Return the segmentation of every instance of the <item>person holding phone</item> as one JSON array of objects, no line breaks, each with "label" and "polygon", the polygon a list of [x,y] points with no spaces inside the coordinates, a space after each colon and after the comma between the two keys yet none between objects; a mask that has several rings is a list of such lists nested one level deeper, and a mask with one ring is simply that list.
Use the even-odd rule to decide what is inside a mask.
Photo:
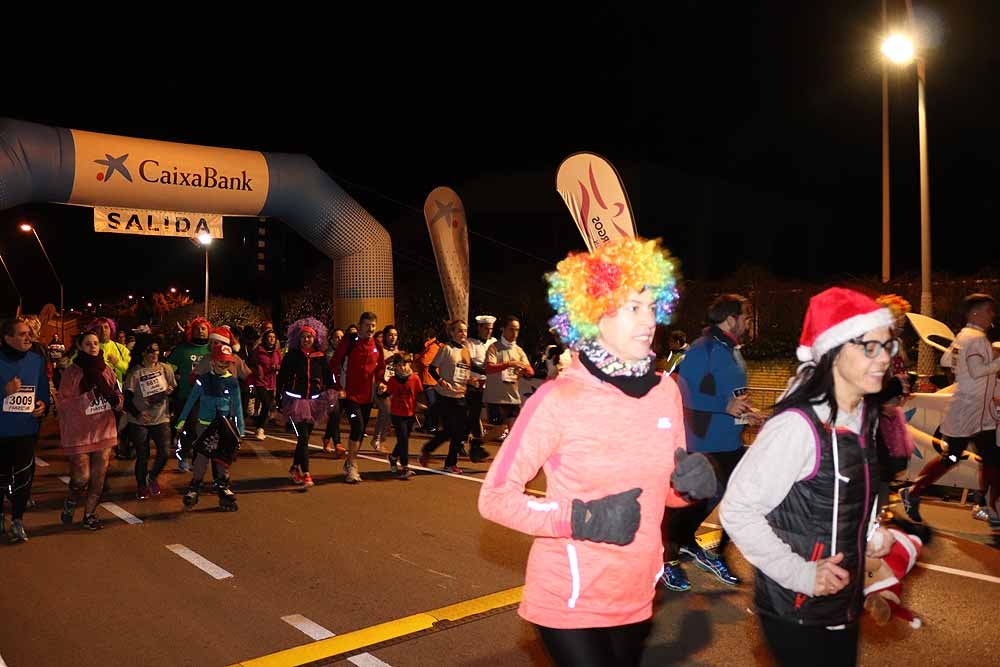
[{"label": "person holding phone", "polygon": [[718,491],[712,499],[667,513],[663,527],[666,563],[661,583],[670,590],[685,591],[690,589],[690,583],[681,565],[681,556],[692,558],[696,566],[728,585],[737,585],[740,581],[730,570],[722,555],[729,538],[723,530],[717,550],[704,549],[695,541],[695,533],[702,522],[711,514],[722,498],[729,476],[744,454],[742,435],[745,425],[761,423],[762,419],[750,404],[745,364],[740,351],[741,338],[748,332],[752,316],[751,306],[745,297],[737,294],[723,294],[714,300],[706,312],[709,325],[687,351],[677,371],[684,402],[688,452],[703,452],[712,463],[718,478]]}]

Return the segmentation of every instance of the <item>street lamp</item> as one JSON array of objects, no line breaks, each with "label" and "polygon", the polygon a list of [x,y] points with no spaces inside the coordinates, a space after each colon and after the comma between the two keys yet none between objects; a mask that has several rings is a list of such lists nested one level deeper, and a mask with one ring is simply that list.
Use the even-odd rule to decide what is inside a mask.
[{"label": "street lamp", "polygon": [[3,267],[7,274],[18,297],[18,307],[16,313],[17,318],[21,316],[23,301],[12,275],[3,258],[2,254],[0,254],[0,263],[2,263]]},{"label": "street lamp", "polygon": [[[916,50],[911,39],[900,33],[896,33],[888,36],[882,43],[882,52],[893,62],[899,65],[904,65],[916,60],[918,92],[918,126],[919,148],[920,199],[921,261],[921,282],[920,313],[931,318],[933,314],[933,307],[931,283],[931,249],[929,195],[929,183],[925,91],[925,61],[916,54]],[[930,347],[921,341],[919,346],[917,367],[918,377],[927,378],[933,374],[935,365],[933,353]],[[912,4],[907,2],[909,16],[912,27]]]},{"label": "street lamp", "polygon": [[35,228],[30,223],[21,223],[20,230],[25,233],[32,232],[41,249],[59,286],[60,294],[60,317],[61,329],[60,336],[61,340],[65,341],[65,320],[64,297],[64,286]]},{"label": "street lamp", "polygon": [[205,253],[205,279],[204,316],[207,321],[208,318],[209,288],[209,255],[208,251],[213,239],[211,235],[207,233],[200,233],[197,238],[198,243],[204,247]]}]

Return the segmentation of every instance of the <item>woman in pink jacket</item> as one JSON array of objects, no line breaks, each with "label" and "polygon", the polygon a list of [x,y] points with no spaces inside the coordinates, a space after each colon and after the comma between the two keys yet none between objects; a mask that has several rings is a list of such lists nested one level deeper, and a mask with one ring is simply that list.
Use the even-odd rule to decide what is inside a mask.
[{"label": "woman in pink jacket", "polygon": [[[486,518],[536,537],[528,561],[520,616],[537,626],[542,641],[557,665],[638,665],[649,629],[655,586],[664,565],[660,527],[665,505],[684,506],[689,498],[708,498],[717,486],[710,465],[701,454],[686,455],[681,395],[672,378],[656,373],[651,345],[656,324],[668,322],[677,297],[674,264],[657,240],[625,239],[599,247],[592,253],[571,254],[548,276],[550,302],[557,314],[550,322],[575,353],[571,364],[556,380],[543,384],[527,403],[489,471],[479,497],[479,512]],[[525,494],[525,485],[544,469],[547,486],[544,498]]]},{"label": "woman in pink jacket", "polygon": [[105,362],[97,333],[92,330],[79,335],[77,342],[78,353],[72,364],[63,372],[59,388],[59,418],[62,447],[68,456],[71,469],[69,486],[71,491],[64,503],[61,519],[64,524],[72,523],[76,506],[83,498],[85,502],[83,525],[90,530],[98,530],[101,524],[95,513],[103,488],[111,450],[118,443],[117,414],[123,407],[124,398],[115,373]]}]

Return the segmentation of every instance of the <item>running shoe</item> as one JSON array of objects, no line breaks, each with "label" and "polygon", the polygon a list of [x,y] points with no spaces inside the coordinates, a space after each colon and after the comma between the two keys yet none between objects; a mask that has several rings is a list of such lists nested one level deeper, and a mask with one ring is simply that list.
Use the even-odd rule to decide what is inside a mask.
[{"label": "running shoe", "polygon": [[899,495],[905,512],[911,520],[920,523],[924,522],[920,513],[920,496],[913,496],[910,492],[910,488],[904,488],[899,491]]},{"label": "running shoe", "polygon": [[69,525],[72,523],[77,502],[73,499],[67,498],[64,502],[62,511],[60,515],[61,521],[64,525]]},{"label": "running shoe", "polygon": [[23,523],[22,519],[13,519],[11,524],[9,540],[12,543],[18,543],[27,541],[28,539]]},{"label": "running shoe", "polygon": [[417,474],[408,467],[402,467],[399,474],[399,479],[405,481],[409,480]]},{"label": "running shoe", "polygon": [[479,463],[487,461],[490,459],[490,455],[488,451],[481,447],[473,448],[469,455],[469,458],[472,463]]},{"label": "running shoe", "polygon": [[346,457],[346,450],[340,443],[336,443],[334,447],[334,454],[333,459],[342,459]]},{"label": "running shoe", "polygon": [[347,464],[345,467],[345,482],[351,484],[355,484],[362,481],[358,468],[356,464]]},{"label": "running shoe", "polygon": [[150,476],[147,479],[147,485],[151,496],[157,496],[161,495],[161,488],[158,482],[157,478]]},{"label": "running shoe", "polygon": [[82,525],[89,530],[94,531],[98,530],[102,528],[102,523],[100,519],[93,513],[89,514],[85,514],[83,520]]},{"label": "running shoe", "polygon": [[988,521],[990,517],[989,512],[987,508],[981,505],[974,505],[972,512],[972,519],[980,521]]},{"label": "running shoe", "polygon": [[148,486],[144,485],[137,486],[136,498],[141,500],[142,499],[146,499],[150,497],[150,492]]},{"label": "running shoe", "polygon": [[430,454],[422,449],[418,461],[420,466],[424,467],[428,467],[430,463]]},{"label": "running shoe", "polygon": [[309,472],[305,472],[302,477],[302,483],[304,487],[310,487],[314,486],[314,482]]},{"label": "running shoe", "polygon": [[398,457],[390,455],[388,458],[390,467],[390,471],[394,474],[398,473],[399,470],[398,465]]},{"label": "running shoe", "polygon": [[377,452],[381,452],[382,450],[381,439],[378,437],[374,437],[372,444],[372,448]]},{"label": "running shoe", "polygon": [[292,465],[289,470],[290,476],[293,483],[297,485],[302,485],[304,482],[302,473],[298,465]]},{"label": "running shoe", "polygon": [[465,473],[461,468],[456,465],[452,466],[445,466],[443,469],[444,472],[457,475],[461,475]]},{"label": "running shoe", "polygon": [[265,440],[266,437],[265,432],[263,428],[258,427],[255,434],[256,440],[261,441]]},{"label": "running shoe", "polygon": [[680,592],[688,591],[691,587],[690,583],[684,571],[679,562],[664,563],[663,573],[660,578],[660,583],[667,589]]},{"label": "running shoe", "polygon": [[324,452],[329,453],[333,451],[332,439],[328,437],[322,437],[322,448]]},{"label": "running shoe", "polygon": [[736,585],[740,583],[739,578],[732,574],[721,556],[712,551],[704,549],[696,545],[690,545],[688,546],[681,546],[679,550],[681,554],[691,557],[699,568],[714,575],[722,582],[728,585]]}]

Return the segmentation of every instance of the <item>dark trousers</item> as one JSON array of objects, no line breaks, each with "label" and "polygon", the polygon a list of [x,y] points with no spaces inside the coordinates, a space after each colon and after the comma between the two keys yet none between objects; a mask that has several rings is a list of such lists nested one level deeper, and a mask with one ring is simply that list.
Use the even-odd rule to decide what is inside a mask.
[{"label": "dark trousers", "polygon": [[423,425],[425,430],[436,428],[440,425],[440,411],[437,400],[439,396],[433,387],[425,387],[424,394],[427,408],[424,414],[424,423]]},{"label": "dark trousers", "polygon": [[[701,524],[714,510],[721,500],[727,486],[729,478],[746,451],[743,446],[734,451],[705,453],[716,472],[718,487],[716,494],[713,498],[678,509],[668,509],[665,516],[666,528],[664,539],[666,546],[665,556],[669,562],[679,559],[679,547],[694,545],[696,532]],[[726,532],[722,532],[717,552],[721,554],[729,540]]]},{"label": "dark trousers", "polygon": [[450,439],[449,449],[445,462],[445,467],[457,466],[458,456],[462,442],[467,434],[468,415],[465,400],[461,398],[455,398],[438,395],[436,404],[436,408],[444,428],[438,431],[431,440],[424,445],[423,450],[427,455],[431,453],[446,440]]},{"label": "dark trousers", "polygon": [[0,509],[4,497],[10,497],[12,508],[12,518],[21,519],[25,511],[30,494],[35,468],[34,448],[38,435],[29,435],[0,438]]},{"label": "dark trousers", "polygon": [[484,433],[482,423],[481,416],[483,404],[483,392],[468,388],[466,394],[466,400],[468,415],[468,420],[467,433],[471,435],[472,439],[472,445],[481,447]]},{"label": "dark trousers", "polygon": [[168,421],[161,424],[151,425],[129,424],[129,438],[136,453],[135,476],[138,486],[144,486],[147,482],[148,463],[150,454],[150,440],[152,439],[156,447],[156,454],[152,470],[148,473],[150,478],[155,479],[165,467],[170,446],[170,425]]},{"label": "dark trousers", "polygon": [[558,629],[536,626],[542,643],[557,667],[632,667],[640,664],[646,639],[651,629],[651,624],[648,620],[638,623],[620,626],[576,629]]},{"label": "dark trousers", "polygon": [[309,438],[314,426],[312,422],[293,422],[292,423],[297,438],[296,447],[293,460],[293,465],[299,465],[302,473],[309,472]]},{"label": "dark trousers", "polygon": [[857,664],[857,649],[859,637],[859,626],[857,622],[847,625],[843,630],[829,630],[823,626],[805,626],[763,615],[759,615],[765,639],[778,665],[782,667],[799,667],[806,665],[821,667],[852,667]]},{"label": "dark trousers", "polygon": [[409,461],[408,450],[409,435],[415,420],[412,416],[407,417],[403,416],[391,415],[391,421],[396,434],[397,441],[392,453],[392,456],[398,459],[399,463],[404,467],[408,467]]},{"label": "dark trousers", "polygon": [[[180,432],[175,431],[173,436],[178,442],[178,448],[174,455],[180,462],[192,458],[192,447],[197,435],[194,428],[191,424],[194,419],[199,413],[199,402],[195,402],[192,407],[189,418]],[[182,411],[188,397],[180,397],[176,393],[172,395],[172,401],[171,412],[175,419]]]},{"label": "dark trousers", "polygon": [[[976,450],[982,458],[982,464],[980,470],[980,484],[982,488],[988,484],[987,479],[995,476],[993,471],[1000,467],[1000,449],[996,445],[996,430],[988,430],[969,437],[941,436],[948,444],[948,456],[941,456],[928,462],[920,472],[910,491],[911,495],[919,496],[958,463],[963,453],[970,443],[975,445]],[[984,487],[979,491],[985,491]]]},{"label": "dark trousers", "polygon": [[345,400],[343,410],[348,416],[350,427],[349,441],[360,442],[364,435],[370,416],[372,408],[372,403],[362,404],[358,404],[352,401]]},{"label": "dark trousers", "polygon": [[341,401],[338,399],[328,413],[328,419],[324,434],[324,438],[331,438],[333,443],[337,445],[341,444],[340,433],[341,409]]},{"label": "dark trousers", "polygon": [[275,401],[274,391],[255,386],[255,395],[257,399],[258,414],[255,422],[257,428],[264,428],[273,410]]}]

